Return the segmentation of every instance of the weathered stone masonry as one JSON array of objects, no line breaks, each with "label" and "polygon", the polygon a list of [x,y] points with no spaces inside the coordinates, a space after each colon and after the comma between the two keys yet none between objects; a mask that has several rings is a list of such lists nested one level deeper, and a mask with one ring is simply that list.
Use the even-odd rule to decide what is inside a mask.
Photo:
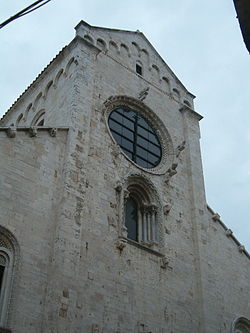
[{"label": "weathered stone masonry", "polygon": [[[113,332],[118,333],[177,333],[250,332],[249,254],[220,219],[206,203],[199,140],[199,122],[202,118],[194,109],[193,98],[142,33],[94,27],[82,21],[76,28],[76,37],[52,61],[12,106],[1,120],[0,135],[0,181],[1,185],[0,256],[8,264],[4,270],[5,275],[0,294],[0,326],[4,333],[8,328],[13,333]],[[153,126],[162,148],[162,161],[154,168],[146,169],[131,160],[118,145],[109,128],[108,117],[116,107],[127,107],[137,111]],[[137,241],[128,238],[128,231],[125,225],[126,201],[131,197],[139,199],[139,237]]]}]

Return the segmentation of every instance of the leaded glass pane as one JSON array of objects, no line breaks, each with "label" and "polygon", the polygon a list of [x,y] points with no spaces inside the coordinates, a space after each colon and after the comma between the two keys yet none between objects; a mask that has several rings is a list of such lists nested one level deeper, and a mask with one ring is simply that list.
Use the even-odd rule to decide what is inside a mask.
[{"label": "leaded glass pane", "polygon": [[122,134],[124,137],[132,141],[134,140],[134,135],[133,131],[130,130],[124,127],[123,126]]},{"label": "leaded glass pane", "polygon": [[122,136],[122,140],[121,144],[122,148],[124,148],[130,151],[133,151],[133,142],[132,142],[128,140],[123,137]]},{"label": "leaded glass pane", "polygon": [[157,136],[155,132],[151,126],[146,119],[137,112],[133,110],[126,108],[120,107],[111,112],[109,119],[109,126],[112,134],[115,140],[121,147],[125,154],[136,163],[142,167],[147,168],[153,168],[159,164],[161,159],[162,153],[161,145]]}]

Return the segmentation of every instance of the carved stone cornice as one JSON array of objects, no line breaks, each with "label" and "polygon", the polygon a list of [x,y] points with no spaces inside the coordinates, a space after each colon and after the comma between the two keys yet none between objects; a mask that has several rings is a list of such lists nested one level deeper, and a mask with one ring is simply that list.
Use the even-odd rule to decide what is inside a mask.
[{"label": "carved stone cornice", "polygon": [[186,113],[197,119],[199,121],[203,119],[203,116],[202,116],[198,113],[192,109],[188,106],[187,105],[183,105],[179,110],[180,112],[184,114]]},{"label": "carved stone cornice", "polygon": [[16,128],[14,127],[10,127],[6,130],[8,131],[6,132],[8,137],[11,138],[15,138],[16,136]]},{"label": "carved stone cornice", "polygon": [[30,127],[29,132],[30,137],[36,137],[37,135],[37,128],[33,127]]}]

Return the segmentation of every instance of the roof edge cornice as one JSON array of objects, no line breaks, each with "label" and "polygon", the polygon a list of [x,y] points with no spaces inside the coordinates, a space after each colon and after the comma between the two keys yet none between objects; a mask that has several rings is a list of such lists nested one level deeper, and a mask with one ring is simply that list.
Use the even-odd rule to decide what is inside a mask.
[{"label": "roof edge cornice", "polygon": [[83,38],[85,33],[95,30],[110,31],[118,32],[123,33],[136,34],[140,35],[158,56],[159,58],[167,68],[176,81],[186,92],[188,94],[193,98],[197,97],[190,92],[189,92],[182,82],[179,79],[167,64],[165,61],[151,43],[147,38],[142,32],[138,30],[134,31],[118,29],[113,28],[109,28],[93,26],[86,22],[82,20],[76,25],[75,29],[76,31],[76,35],[82,36]]},{"label": "roof edge cornice", "polygon": [[0,125],[12,111],[13,110],[17,107],[18,103],[22,100],[31,89],[33,89],[38,82],[43,79],[43,78],[53,67],[56,63],[58,61],[69,54],[70,51],[76,46],[78,42],[83,42],[89,46],[90,47],[96,49],[99,53],[99,49],[97,47],[86,40],[79,36],[75,36],[73,40],[67,45],[62,48],[61,50],[37,76],[31,83],[6,111],[0,120]]}]

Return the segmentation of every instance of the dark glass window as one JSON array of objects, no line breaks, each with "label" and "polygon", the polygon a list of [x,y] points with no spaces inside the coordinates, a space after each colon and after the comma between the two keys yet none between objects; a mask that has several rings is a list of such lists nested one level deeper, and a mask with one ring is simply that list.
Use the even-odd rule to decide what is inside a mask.
[{"label": "dark glass window", "polygon": [[4,274],[5,266],[0,265],[0,290],[1,292],[2,281],[3,283],[3,278]]},{"label": "dark glass window", "polygon": [[142,75],[142,67],[138,64],[136,64],[136,72],[140,75]]},{"label": "dark glass window", "polygon": [[125,210],[125,225],[127,229],[127,236],[128,238],[133,240],[138,241],[138,208],[137,204],[135,200],[131,198],[129,198],[126,203]]},{"label": "dark glass window", "polygon": [[160,143],[158,138],[154,130],[147,120],[136,111],[132,110],[128,108],[122,108],[120,107],[111,112],[108,123],[112,134],[115,140],[127,156],[140,166],[146,168],[153,168],[159,164],[162,156],[162,151]]}]

